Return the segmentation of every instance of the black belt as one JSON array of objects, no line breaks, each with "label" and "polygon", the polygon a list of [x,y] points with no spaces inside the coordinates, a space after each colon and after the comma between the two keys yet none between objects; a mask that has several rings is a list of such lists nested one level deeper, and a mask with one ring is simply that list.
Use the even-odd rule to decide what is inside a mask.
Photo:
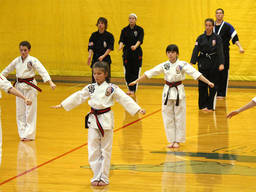
[{"label": "black belt", "polygon": [[31,82],[32,81],[34,80],[34,77],[30,78],[25,78],[27,79],[17,78],[17,79],[14,83],[13,85],[14,87],[17,82],[22,83],[27,83],[25,84],[29,85],[34,88],[40,92],[42,92],[42,88],[41,90],[38,86]]},{"label": "black belt", "polygon": [[88,123],[89,115],[92,114],[95,116],[96,122],[99,129],[103,137],[104,135],[104,131],[98,119],[98,115],[108,112],[112,109],[109,107],[109,108],[98,110],[91,108],[91,112],[86,115],[85,120],[85,128],[89,128]]},{"label": "black belt", "polygon": [[177,86],[183,83],[182,82],[182,81],[175,82],[171,82],[165,81],[165,84],[169,86],[167,93],[166,99],[165,100],[164,105],[167,105],[169,94],[170,88],[175,87],[177,91],[176,106],[180,105],[179,104],[179,92]]},{"label": "black belt", "polygon": [[202,55],[210,59],[211,61],[211,56],[216,54],[216,52],[210,53],[200,52],[200,55]]}]

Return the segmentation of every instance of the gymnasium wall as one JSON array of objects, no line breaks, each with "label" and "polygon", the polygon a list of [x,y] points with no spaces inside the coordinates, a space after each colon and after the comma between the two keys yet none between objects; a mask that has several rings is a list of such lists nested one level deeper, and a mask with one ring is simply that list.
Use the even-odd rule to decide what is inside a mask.
[{"label": "gymnasium wall", "polygon": [[145,31],[144,42],[142,46],[144,52],[142,72],[166,60],[165,49],[168,44],[174,43],[178,45],[180,49],[180,59],[190,61],[190,59],[196,38],[204,31],[204,19],[210,17],[215,18],[215,10],[220,7],[225,10],[225,21],[230,22],[235,28],[238,33],[242,45],[245,50],[245,54],[240,54],[238,48],[234,45],[231,46],[231,62],[230,79],[235,80],[247,80],[256,81],[256,68],[254,64],[256,60],[256,35],[255,31],[256,5],[255,0],[181,0],[176,1],[172,0],[138,0],[134,1],[128,0],[0,0],[0,11],[1,15],[0,20],[0,68],[1,70],[19,55],[18,45],[20,41],[27,40],[31,42],[32,46],[31,55],[37,57],[44,65],[51,75],[89,76],[91,73],[90,68],[87,64],[87,60],[88,54],[87,50],[88,40],[92,32],[97,30],[95,25],[98,17],[103,16],[107,18],[109,22],[108,30],[115,36],[115,50],[111,52],[112,62],[112,76],[119,77],[123,77],[123,70],[121,57],[122,53],[118,49],[118,42],[121,29],[128,24],[128,15],[132,12],[136,13],[138,17],[137,24],[142,26]]}]

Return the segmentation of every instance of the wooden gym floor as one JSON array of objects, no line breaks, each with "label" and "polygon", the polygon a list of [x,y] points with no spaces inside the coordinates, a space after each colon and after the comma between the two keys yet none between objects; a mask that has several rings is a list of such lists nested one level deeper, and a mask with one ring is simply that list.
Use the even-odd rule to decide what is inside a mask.
[{"label": "wooden gym floor", "polygon": [[[106,187],[91,187],[89,181],[92,175],[91,171],[88,167],[87,151],[87,131],[84,127],[84,116],[89,110],[87,102],[69,112],[49,108],[57,104],[72,93],[82,88],[85,84],[71,84],[58,83],[55,92],[47,85],[40,83],[43,92],[38,94],[37,140],[29,142],[20,142],[18,136],[15,115],[15,98],[4,93],[1,100],[3,143],[0,170],[0,192],[61,192],[66,191],[70,192],[101,191],[128,191],[132,192],[139,191],[187,192],[230,191],[235,192],[256,191],[256,125],[256,108],[244,112],[230,120],[226,119],[226,113],[249,102],[256,94],[255,89],[247,89],[229,88],[227,100],[218,100],[216,111],[211,113],[199,112],[197,105],[197,87],[186,87],[187,115],[187,124],[186,143],[182,145],[180,149],[172,150],[166,148],[167,143],[163,126],[161,114],[161,102],[162,86],[139,86],[136,100],[148,113],[144,116],[138,115],[131,117],[117,102],[113,109],[115,116],[115,129],[111,164],[112,168],[110,174],[110,185]],[[120,87],[126,91],[125,86]]]}]

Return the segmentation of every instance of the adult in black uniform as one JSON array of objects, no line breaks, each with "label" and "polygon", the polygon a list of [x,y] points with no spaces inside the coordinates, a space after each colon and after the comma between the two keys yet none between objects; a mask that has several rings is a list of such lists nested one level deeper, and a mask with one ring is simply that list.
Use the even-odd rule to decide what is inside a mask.
[{"label": "adult in black uniform", "polygon": [[[214,20],[209,18],[205,20],[205,32],[197,38],[190,62],[195,65],[198,61],[198,69],[208,80],[212,82],[216,85],[218,71],[222,71],[224,68],[224,60],[223,47],[221,37],[214,33],[213,34]],[[198,82],[199,98],[199,109],[207,111],[211,111],[215,110],[216,92],[216,87],[212,88],[200,81]]]},{"label": "adult in black uniform", "polygon": [[132,86],[129,86],[129,82],[130,83],[138,78],[139,76],[140,69],[142,65],[142,50],[141,45],[143,42],[144,35],[144,31],[142,27],[136,25],[137,18],[136,14],[133,13],[129,15],[129,25],[126,27],[122,29],[119,42],[119,50],[123,49],[123,63],[125,70],[125,79],[129,90],[127,94],[131,96],[135,94],[137,86],[137,84]]},{"label": "adult in black uniform", "polygon": [[[88,49],[89,53],[88,60],[88,65],[92,64],[91,65],[91,68],[93,64],[98,61],[104,61],[108,63],[109,64],[109,68],[110,70],[111,58],[109,54],[109,53],[114,50],[114,38],[112,34],[110,32],[106,31],[107,29],[107,19],[103,17],[100,17],[97,21],[96,27],[97,26],[98,27],[98,31],[92,33],[92,34],[89,40]],[[92,81],[95,82],[93,75],[92,76]],[[110,72],[109,74],[109,79],[110,77]],[[92,56],[93,54],[93,58]],[[91,61],[92,59],[92,63]]]},{"label": "adult in black uniform", "polygon": [[244,53],[244,50],[241,45],[236,31],[232,25],[228,23],[223,21],[224,14],[224,10],[220,8],[216,10],[216,18],[215,25],[213,31],[221,37],[223,42],[223,48],[225,60],[224,65],[224,70],[219,72],[218,83],[217,81],[218,87],[217,94],[217,98],[222,99],[224,99],[226,95],[227,91],[228,83],[228,79],[229,65],[230,59],[229,52],[230,40],[232,40],[232,43],[237,45],[239,49],[240,53]]}]

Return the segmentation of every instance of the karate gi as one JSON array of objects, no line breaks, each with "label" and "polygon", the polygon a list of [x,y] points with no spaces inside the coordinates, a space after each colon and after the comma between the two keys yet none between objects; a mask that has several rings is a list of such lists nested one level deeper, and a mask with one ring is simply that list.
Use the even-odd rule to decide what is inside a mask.
[{"label": "karate gi", "polygon": [[[15,87],[27,98],[32,101],[32,105],[27,106],[21,98],[16,97],[16,117],[19,135],[21,139],[25,138],[34,140],[36,135],[36,131],[37,109],[37,90],[31,86],[25,83],[21,83],[17,81]],[[37,71],[42,78],[44,82],[51,80],[50,76],[44,67],[38,59],[29,55],[23,62],[21,56],[18,57],[11,62],[2,72],[3,75],[6,76],[13,71],[16,70],[16,78],[24,79],[31,78],[35,77]],[[35,78],[30,82],[37,85]]]},{"label": "karate gi", "polygon": [[[8,92],[11,87],[12,89],[12,86],[10,82],[1,74],[0,75],[0,89],[6,91],[4,92]],[[1,107],[0,110],[0,166],[1,164],[2,148],[2,134],[1,119]],[[0,93],[0,99],[1,97],[1,91]]]},{"label": "karate gi", "polygon": [[[129,25],[122,29],[119,42],[120,44],[121,42],[124,44],[123,53],[123,63],[125,71],[125,79],[129,90],[135,92],[137,88],[137,84],[133,85],[134,86],[129,86],[129,82],[130,83],[138,78],[142,64],[142,56],[143,54],[141,46],[143,42],[144,36],[144,29],[136,24],[133,29]],[[136,41],[140,41],[140,44],[135,51],[131,50],[131,46],[135,45],[138,42]]]},{"label": "karate gi", "polygon": [[256,98],[255,96],[252,100],[256,103]]},{"label": "karate gi", "polygon": [[[95,116],[92,114],[89,115],[88,124],[88,153],[89,163],[94,175],[90,182],[103,180],[105,183],[109,183],[109,174],[111,154],[112,149],[113,129],[114,124],[113,113],[114,112],[110,111],[105,113],[98,115],[98,119],[104,130],[104,135],[103,137],[97,125]],[[114,99],[118,102],[132,115],[136,114],[140,109],[140,108],[136,102],[128,96],[117,86],[112,84],[105,81],[101,84],[93,83],[88,85],[81,90],[73,94],[64,100],[61,104],[65,110],[69,111],[70,110],[86,101],[89,98],[88,104],[94,109],[99,110],[105,109],[110,107],[114,105]]]},{"label": "karate gi", "polygon": [[[186,105],[184,85],[182,84],[178,85],[176,90],[175,86],[170,88],[166,83],[163,88],[162,101],[162,115],[166,134],[168,142],[172,143],[173,142],[185,142],[186,120]],[[198,79],[201,73],[199,72],[189,64],[183,61],[178,60],[174,63],[167,61],[162,63],[150,70],[145,72],[147,78],[164,73],[164,80],[171,82],[177,82],[181,81],[185,79],[185,73],[191,76],[195,79]],[[180,105],[176,106],[176,102],[178,92],[179,94],[179,104]],[[168,89],[169,91],[168,101],[166,105],[165,104],[166,98],[168,93]],[[180,70],[177,70],[177,66]]]},{"label": "karate gi", "polygon": [[223,96],[225,97],[227,92],[229,71],[230,63],[230,52],[229,54],[230,47],[229,49],[230,44],[230,40],[232,40],[232,43],[235,44],[239,39],[236,31],[232,25],[227,22],[224,22],[224,21],[219,25],[214,24],[213,32],[219,35],[220,35],[221,38],[223,42],[223,50],[225,59],[224,66],[224,70],[219,72],[218,75],[218,82],[217,80],[218,86],[217,95],[219,96]]}]

